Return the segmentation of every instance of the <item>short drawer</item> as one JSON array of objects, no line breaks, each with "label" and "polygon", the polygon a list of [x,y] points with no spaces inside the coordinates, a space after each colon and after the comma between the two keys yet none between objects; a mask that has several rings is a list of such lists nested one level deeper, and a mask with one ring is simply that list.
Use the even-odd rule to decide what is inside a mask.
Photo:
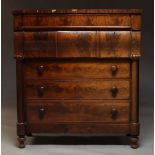
[{"label": "short drawer", "polygon": [[37,80],[29,80],[25,81],[24,92],[24,97],[26,100],[29,99],[52,99],[57,98],[61,99],[66,98],[72,99],[76,98],[95,99],[129,99],[130,95],[130,81],[128,80],[98,80],[100,79],[92,80],[88,79],[82,80],[39,80],[35,79]]},{"label": "short drawer", "polygon": [[99,60],[95,61],[85,60],[81,61],[73,60],[40,60],[42,61],[36,60],[32,60],[34,61],[27,61],[24,65],[24,78],[27,79],[69,79],[88,78],[102,78],[100,79],[107,78],[130,78],[130,62],[127,60]]},{"label": "short drawer", "polygon": [[129,102],[126,100],[115,100],[117,101],[109,100],[62,100],[64,101],[58,100],[50,100],[52,101],[38,100],[40,101],[30,102],[26,102],[27,114],[27,119],[28,123],[33,124],[41,124],[39,125],[47,124],[52,125],[53,123],[70,122],[95,122],[114,123],[128,123],[129,121]]}]

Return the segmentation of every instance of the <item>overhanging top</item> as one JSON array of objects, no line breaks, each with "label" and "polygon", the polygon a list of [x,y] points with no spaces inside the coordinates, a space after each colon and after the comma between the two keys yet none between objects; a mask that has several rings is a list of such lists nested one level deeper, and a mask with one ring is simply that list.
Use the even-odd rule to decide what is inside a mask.
[{"label": "overhanging top", "polygon": [[97,14],[95,13],[104,14],[108,13],[114,14],[112,13],[125,14],[141,14],[142,12],[142,10],[140,9],[37,9],[33,10],[17,10],[13,11],[14,16],[15,15],[26,14],[56,14],[54,13],[58,14],[65,13],[71,14],[69,13],[74,14],[79,14],[77,13],[81,14],[79,13],[85,14],[90,13],[94,14],[92,13]]}]

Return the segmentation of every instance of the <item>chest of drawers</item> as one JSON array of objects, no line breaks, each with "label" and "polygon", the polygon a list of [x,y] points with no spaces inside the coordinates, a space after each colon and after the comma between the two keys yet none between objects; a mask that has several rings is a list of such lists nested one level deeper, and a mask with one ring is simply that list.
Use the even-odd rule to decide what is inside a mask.
[{"label": "chest of drawers", "polygon": [[138,147],[139,124],[138,119],[138,64],[140,55],[141,29],[141,10],[135,9],[89,9],[73,10],[52,9],[50,10],[19,10],[13,12],[14,18],[14,51],[17,69],[17,112],[18,116],[17,127],[17,131],[19,147],[24,147],[25,136],[31,136],[36,133],[45,133],[93,134],[100,134],[129,135],[132,149]]}]

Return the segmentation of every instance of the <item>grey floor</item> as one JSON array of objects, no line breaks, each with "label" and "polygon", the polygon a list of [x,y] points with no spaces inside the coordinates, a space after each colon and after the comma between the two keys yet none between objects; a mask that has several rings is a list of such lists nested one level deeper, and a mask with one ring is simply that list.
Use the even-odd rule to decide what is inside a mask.
[{"label": "grey floor", "polygon": [[36,136],[36,138],[27,138],[26,145],[27,143],[26,148],[22,149],[17,148],[16,145],[16,110],[15,106],[9,106],[2,106],[2,155],[7,155],[11,153],[13,155],[27,155],[31,154],[36,155],[34,154],[41,155],[132,155],[130,154],[139,155],[153,155],[153,136],[154,138],[153,131],[153,110],[148,109],[144,108],[141,108],[140,112],[141,124],[140,147],[141,148],[135,149],[137,150],[131,149],[128,145],[128,138],[124,137],[87,137],[89,136],[81,137],[64,137],[60,135],[58,137],[52,136],[52,137],[45,135],[47,136]]}]

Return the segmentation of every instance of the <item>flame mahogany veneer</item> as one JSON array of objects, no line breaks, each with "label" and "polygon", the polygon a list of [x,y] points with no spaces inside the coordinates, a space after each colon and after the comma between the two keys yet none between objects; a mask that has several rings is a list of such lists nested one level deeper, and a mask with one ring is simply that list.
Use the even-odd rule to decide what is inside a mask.
[{"label": "flame mahogany veneer", "polygon": [[135,9],[69,9],[65,10],[61,9],[51,9],[47,10],[18,10],[13,12],[14,18],[14,51],[17,67],[17,112],[18,116],[17,129],[18,140],[20,148],[25,147],[25,136],[31,136],[36,133],[53,133],[86,134],[111,134],[118,135],[122,134],[130,136],[131,144],[132,148],[138,148],[139,125],[138,114],[138,74],[139,70],[138,66],[140,54],[141,32],[141,10]]}]

